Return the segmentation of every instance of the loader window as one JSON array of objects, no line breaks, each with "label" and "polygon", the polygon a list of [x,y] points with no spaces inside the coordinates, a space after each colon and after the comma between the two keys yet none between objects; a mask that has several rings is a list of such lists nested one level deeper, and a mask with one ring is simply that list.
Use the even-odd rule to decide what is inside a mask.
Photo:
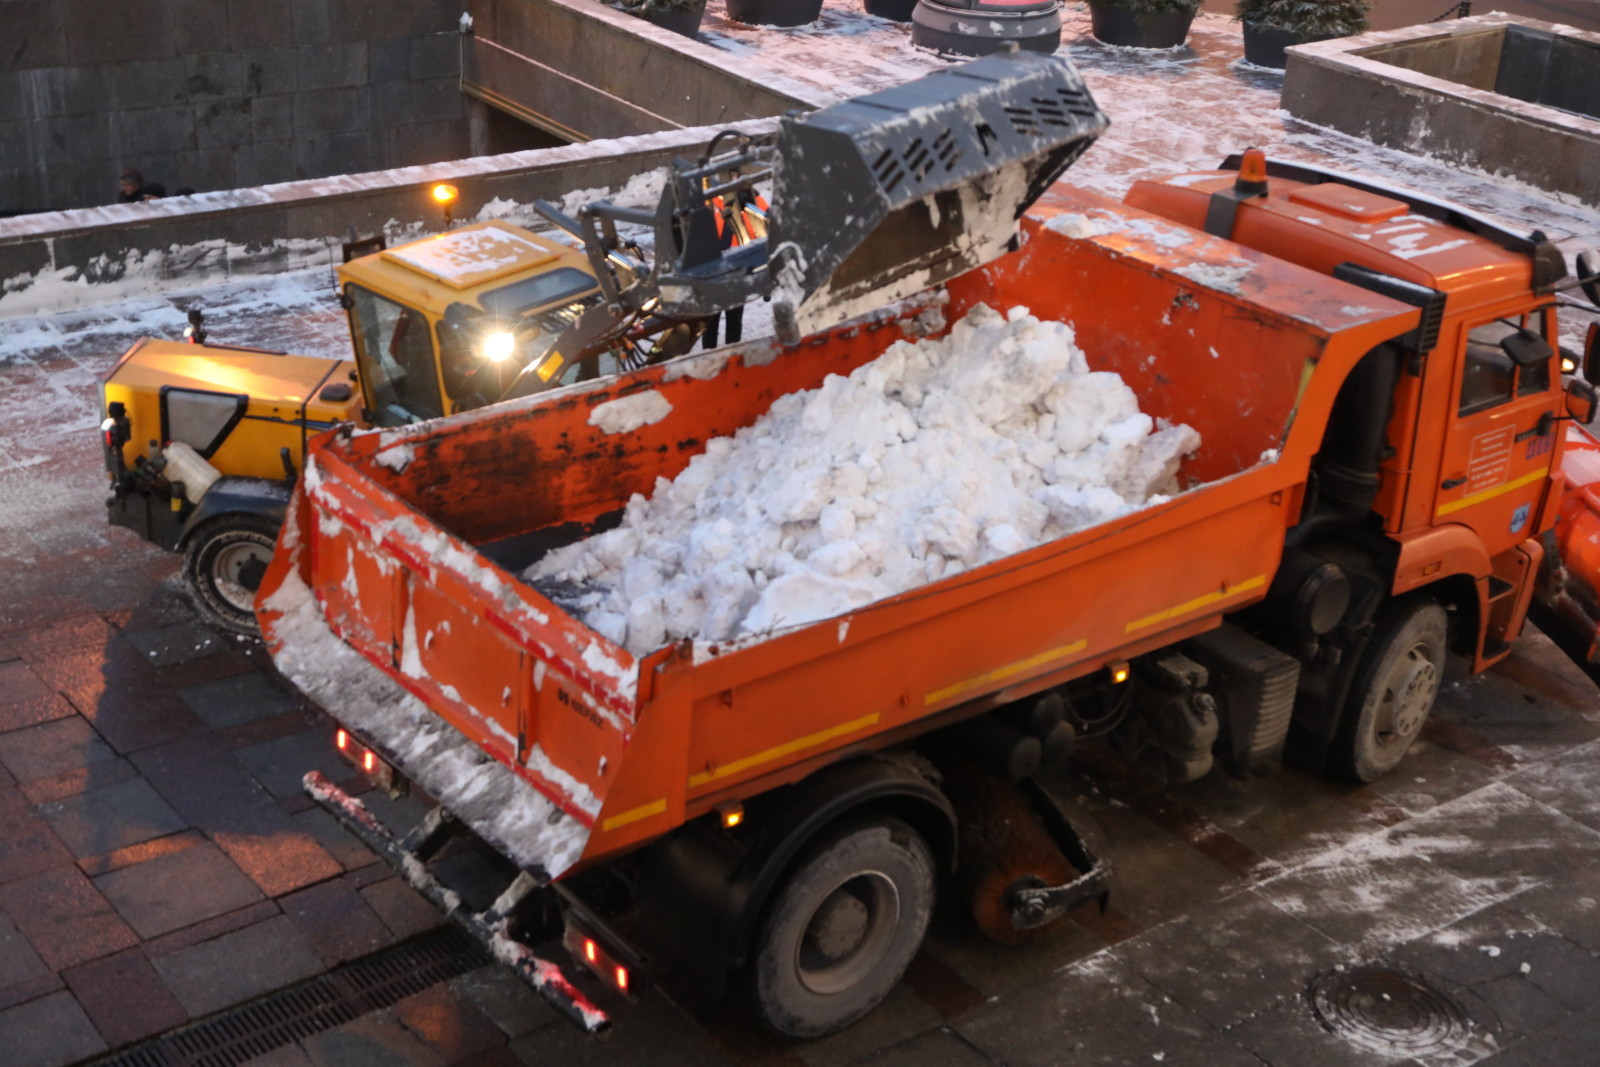
[{"label": "loader window", "polygon": [[1550,358],[1528,361],[1528,355],[1516,360],[1507,349],[1508,338],[1513,350],[1525,354],[1530,346],[1516,344],[1519,331],[1531,333],[1538,342],[1546,338],[1546,317],[1542,311],[1515,319],[1497,319],[1470,330],[1466,348],[1459,413],[1465,415],[1490,409],[1519,396],[1530,396],[1548,391],[1550,384]]},{"label": "loader window", "polygon": [[439,417],[443,414],[431,334],[426,318],[419,312],[357,286],[346,286],[351,302],[351,328],[356,344],[361,376],[370,393],[373,423],[380,426],[392,426]]}]

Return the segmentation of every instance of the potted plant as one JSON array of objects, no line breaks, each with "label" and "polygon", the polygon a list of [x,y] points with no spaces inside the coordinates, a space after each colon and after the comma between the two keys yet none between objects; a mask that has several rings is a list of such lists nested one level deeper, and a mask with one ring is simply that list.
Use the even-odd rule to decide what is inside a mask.
[{"label": "potted plant", "polygon": [[761,26],[794,27],[816,21],[821,12],[822,0],[727,0],[727,15],[732,20],[749,25]]},{"label": "potted plant", "polygon": [[1093,35],[1099,40],[1108,44],[1146,48],[1172,48],[1184,43],[1194,16],[1203,0],[1089,0]]},{"label": "potted plant", "polygon": [[704,14],[706,0],[623,0],[619,5],[620,9],[663,28],[690,38],[696,38]]},{"label": "potted plant", "polygon": [[1238,0],[1237,17],[1243,24],[1245,61],[1258,66],[1282,69],[1286,64],[1285,48],[1291,45],[1348,36],[1362,32],[1368,27],[1367,12],[1371,5],[1370,0]]}]

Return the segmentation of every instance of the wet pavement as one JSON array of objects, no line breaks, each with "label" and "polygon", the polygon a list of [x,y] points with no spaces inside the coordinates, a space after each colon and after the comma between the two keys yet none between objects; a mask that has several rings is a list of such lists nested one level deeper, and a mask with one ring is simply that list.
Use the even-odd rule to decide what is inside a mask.
[{"label": "wet pavement", "polygon": [[[1583,1064],[1600,1057],[1600,753],[1600,691],[1545,640],[1531,633],[1502,667],[1475,679],[1456,670],[1422,739],[1389,778],[1359,789],[1292,770],[1245,784],[1217,776],[1163,793],[1111,754],[1085,745],[1059,786],[1099,819],[1118,878],[1110,910],[1084,909],[1039,941],[1013,949],[985,943],[952,903],[942,904],[926,947],[887,1002],[860,1024],[818,1043],[784,1044],[758,1031],[736,1005],[670,1002],[659,990],[615,1008],[614,1030],[596,1039],[579,1033],[500,967],[483,967],[262,1054],[259,1064],[903,1064],[1467,1064]],[[198,624],[178,585],[176,559],[104,524],[94,380],[135,336],[180,331],[187,306],[208,306],[214,338],[337,356],[347,341],[325,272],[7,322],[0,358],[0,678],[0,1062],[49,1067],[95,1058],[215,1016],[412,938],[444,920],[298,792],[307,769],[350,780],[329,746],[330,722],[276,677],[258,644],[230,640]],[[1117,194],[1137,172],[1209,164],[1246,137],[1302,158],[1343,160],[1558,235],[1568,247],[1600,230],[1592,215],[1420,160],[1366,148],[1275,114],[1275,75],[1236,68],[1237,38],[1224,24],[1206,25],[1191,51],[1149,57],[1070,45],[1119,127],[1073,176]],[[366,794],[398,822],[421,807]]]}]

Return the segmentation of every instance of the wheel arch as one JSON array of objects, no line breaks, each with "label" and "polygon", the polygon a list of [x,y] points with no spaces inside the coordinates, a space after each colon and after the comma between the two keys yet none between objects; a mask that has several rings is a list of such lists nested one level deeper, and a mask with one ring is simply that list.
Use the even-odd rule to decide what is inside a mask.
[{"label": "wheel arch", "polygon": [[874,814],[891,815],[906,823],[926,841],[940,870],[953,872],[957,857],[957,824],[953,807],[935,782],[936,772],[913,763],[875,755],[831,765],[801,782],[782,800],[783,811],[744,859],[733,880],[735,898],[741,901],[740,915],[730,930],[727,958],[735,967],[746,961],[752,941],[786,875],[796,866],[808,846],[827,830],[849,820],[864,819]]},{"label": "wheel arch", "polygon": [[265,518],[278,525],[282,524],[293,491],[291,486],[282,482],[240,477],[224,477],[217,480],[204,495],[185,522],[174,547],[178,551],[185,551],[196,532],[213,521],[233,514],[248,514]]}]

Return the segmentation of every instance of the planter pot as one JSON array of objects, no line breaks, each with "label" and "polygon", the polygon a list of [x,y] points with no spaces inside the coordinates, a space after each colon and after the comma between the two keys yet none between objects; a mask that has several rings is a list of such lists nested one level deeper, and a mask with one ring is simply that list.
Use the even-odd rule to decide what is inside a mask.
[{"label": "planter pot", "polygon": [[696,39],[704,14],[704,3],[687,10],[675,11],[629,12],[655,25],[692,39]]},{"label": "planter pot", "polygon": [[1159,13],[1142,21],[1130,10],[1123,7],[1091,0],[1092,35],[1103,43],[1129,47],[1169,49],[1185,43],[1194,15],[1192,11],[1169,11]]},{"label": "planter pot", "polygon": [[1302,36],[1297,32],[1243,22],[1244,59],[1251,64],[1262,67],[1282,69],[1286,66],[1285,48],[1292,45],[1314,41],[1332,39],[1334,35],[1323,34]]},{"label": "planter pot", "polygon": [[912,15],[918,0],[864,0],[864,9],[868,14],[898,22],[908,22],[912,20]]},{"label": "planter pot", "polygon": [[823,0],[727,0],[727,14],[730,19],[749,25],[787,27],[804,25],[816,20],[820,14]]}]

